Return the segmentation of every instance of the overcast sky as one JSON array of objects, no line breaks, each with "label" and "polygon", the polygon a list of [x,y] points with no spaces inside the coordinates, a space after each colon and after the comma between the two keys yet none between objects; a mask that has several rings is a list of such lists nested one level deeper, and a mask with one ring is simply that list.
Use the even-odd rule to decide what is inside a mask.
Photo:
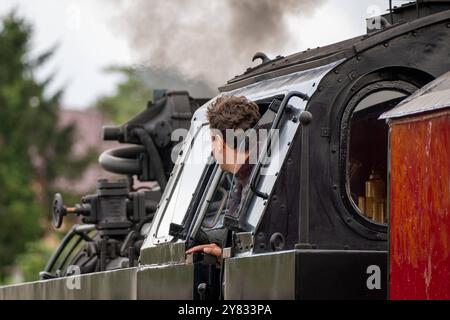
[{"label": "overcast sky", "polygon": [[[128,0],[117,1],[93,0],[0,0],[0,13],[1,17],[16,7],[19,14],[26,17],[34,26],[33,52],[38,53],[58,43],[59,47],[51,63],[39,73],[38,77],[44,77],[50,73],[56,72],[53,88],[66,87],[63,103],[66,108],[85,108],[91,106],[99,95],[112,93],[119,78],[113,75],[103,73],[103,68],[110,65],[132,65],[137,59],[127,40],[114,25],[122,7]],[[387,8],[388,0],[327,0],[312,16],[290,19],[289,24],[295,35],[296,41],[288,51],[278,53],[284,55],[305,49],[329,44],[365,33],[365,18],[375,15],[378,11],[383,12]],[[255,52],[260,51],[255,47]]]}]

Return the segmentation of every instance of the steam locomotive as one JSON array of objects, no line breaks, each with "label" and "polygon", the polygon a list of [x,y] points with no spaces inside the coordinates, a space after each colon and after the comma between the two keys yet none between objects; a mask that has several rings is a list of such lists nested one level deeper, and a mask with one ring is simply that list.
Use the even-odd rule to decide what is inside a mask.
[{"label": "steam locomotive", "polygon": [[[54,207],[55,225],[60,225],[62,216],[73,213],[83,216],[87,225],[77,226],[73,233],[86,243],[73,259],[66,255],[53,272],[60,253],[67,253],[70,238],[50,262],[42,276],[48,280],[0,288],[0,298],[63,299],[367,299],[450,298],[450,214],[450,1],[427,1],[423,0],[390,9],[388,14],[368,19],[368,34],[327,46],[273,59],[260,52],[254,56],[263,62],[219,87],[220,96],[235,95],[244,96],[258,104],[263,121],[279,133],[278,139],[267,136],[275,154],[261,156],[251,175],[250,190],[238,215],[230,215],[223,205],[230,192],[232,178],[212,160],[207,138],[206,108],[215,99],[199,104],[185,94],[173,93],[121,127],[104,129],[104,138],[137,145],[107,152],[99,161],[108,170],[128,176],[123,182],[100,181],[98,194],[84,199],[78,207],[66,207],[59,196],[55,197]],[[224,244],[221,264],[206,254],[185,255],[186,248],[201,242],[203,232],[217,228],[221,224],[229,230],[230,236]],[[144,181],[158,180],[162,193],[133,188],[133,175]],[[177,127],[189,127],[189,132],[181,144],[169,142],[171,133]],[[74,265],[81,268],[81,275],[71,273]],[[168,164],[169,154],[176,158],[174,167]],[[76,286],[67,286],[68,281],[78,282]],[[93,238],[88,231],[98,232]]]}]

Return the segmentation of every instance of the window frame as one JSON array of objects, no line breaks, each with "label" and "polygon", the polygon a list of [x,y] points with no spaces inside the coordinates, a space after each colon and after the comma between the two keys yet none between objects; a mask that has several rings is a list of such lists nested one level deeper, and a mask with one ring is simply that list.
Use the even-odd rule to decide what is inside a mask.
[{"label": "window frame", "polygon": [[[180,155],[183,158],[178,160],[175,166],[170,180],[162,197],[163,206],[159,204],[161,212],[159,215],[159,219],[152,224],[151,233],[154,233],[153,241],[156,241],[156,244],[171,242],[175,237],[170,234],[170,226],[174,221],[174,217],[173,215],[169,227],[168,234],[159,236],[160,228],[164,223],[164,219],[167,213],[168,208],[172,201],[178,201],[177,197],[173,198],[174,193],[177,191],[177,185],[182,177],[185,169],[185,163],[190,156],[195,143],[197,143],[201,137],[203,130],[209,130],[208,123],[202,122],[197,125],[192,132],[188,133],[188,138],[184,141],[185,145],[182,147]],[[190,208],[195,200],[194,196],[190,199],[183,218],[182,223],[184,225]],[[205,163],[199,179],[200,183],[204,177],[205,173],[211,165],[211,163]],[[209,156],[208,161],[212,158]]]},{"label": "window frame", "polygon": [[[380,80],[375,82],[369,83],[357,91],[345,104],[344,110],[340,122],[340,137],[339,141],[340,145],[339,164],[341,192],[341,199],[344,205],[354,219],[360,224],[368,228],[378,232],[387,233],[388,227],[388,223],[381,224],[366,217],[361,211],[352,199],[348,175],[348,166],[350,134],[352,117],[355,110],[363,100],[373,94],[383,91],[396,91],[405,94],[405,99],[419,89],[415,84],[402,80]],[[387,204],[389,198],[389,194],[387,194]],[[386,180],[386,186],[390,183]],[[350,221],[344,220],[348,223]]]}]

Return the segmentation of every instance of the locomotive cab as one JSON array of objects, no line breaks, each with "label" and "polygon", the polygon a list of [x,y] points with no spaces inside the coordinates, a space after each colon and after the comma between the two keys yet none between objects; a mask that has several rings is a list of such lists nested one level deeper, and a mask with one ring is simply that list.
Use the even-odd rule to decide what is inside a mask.
[{"label": "locomotive cab", "polygon": [[[338,61],[327,65],[291,74],[227,92],[222,94],[245,96],[259,104],[262,116],[257,126],[271,127],[251,176],[249,183],[251,187],[239,212],[232,217],[227,210],[227,203],[234,178],[230,173],[223,172],[211,156],[210,134],[205,114],[208,103],[198,110],[194,116],[191,129],[178,156],[177,162],[141,253],[140,262],[142,268],[140,275],[151,274],[154,267],[158,269],[160,279],[171,279],[161,266],[166,264],[167,272],[172,273],[173,264],[177,263],[180,274],[177,280],[185,283],[185,290],[179,292],[181,297],[198,298],[216,298],[221,293],[227,298],[263,297],[271,293],[273,298],[314,297],[316,282],[304,283],[301,290],[295,287],[297,273],[307,276],[322,260],[332,265],[337,261],[341,266],[332,273],[336,276],[344,272],[349,276],[361,266],[350,262],[356,258],[371,264],[386,265],[386,255],[384,251],[351,251],[343,246],[332,247],[327,244],[319,244],[322,250],[315,250],[318,244],[310,243],[308,236],[310,226],[302,223],[308,219],[308,207],[304,205],[309,196],[309,182],[304,180],[310,173],[306,160],[309,156],[309,150],[308,129],[311,114],[304,111],[308,108],[309,97],[314,95],[322,78],[343,61]],[[387,90],[381,94],[369,95],[356,104],[351,127],[354,136],[377,137],[385,128],[384,123],[378,120],[379,115],[407,95]],[[254,267],[247,270],[240,265],[250,258],[255,258],[254,266],[264,265],[256,260],[261,259],[269,270],[280,264],[286,264],[268,282],[266,278],[260,282],[268,286],[277,285],[280,289],[272,292],[268,290],[245,292],[240,284],[255,276]],[[201,254],[185,258],[184,251],[189,247],[209,241],[205,233],[216,235],[222,244],[225,259],[219,267],[216,261]],[[144,296],[161,298],[165,297],[155,288],[162,284],[144,275],[137,285],[142,288]],[[361,287],[350,289],[351,294],[361,294]],[[388,143],[382,139],[377,148],[382,149]],[[375,292],[374,297],[383,297],[384,291]],[[206,290],[201,294],[197,289],[201,285]],[[382,153],[377,159],[383,164]],[[272,145],[269,152],[266,148],[268,144]],[[359,146],[354,142],[354,149]]]},{"label": "locomotive cab", "polygon": [[[270,142],[270,157],[265,153],[263,164],[261,154],[256,161],[251,177],[252,189],[247,196],[245,203],[238,214],[232,217],[228,215],[226,204],[232,184],[233,178],[232,174],[222,172],[211,156],[210,132],[205,117],[207,104],[199,109],[194,116],[190,132],[186,138],[154,221],[141,253],[141,264],[151,265],[155,256],[161,256],[160,251],[174,252],[174,246],[180,246],[177,251],[180,255],[175,258],[169,254],[170,260],[164,262],[184,261],[185,246],[201,243],[203,232],[211,232],[219,226],[235,231],[234,237],[251,235],[258,228],[278,176],[292,146],[300,124],[299,117],[305,109],[307,97],[314,93],[321,78],[337,64],[336,63],[292,74],[222,94],[244,96],[259,104],[262,116],[257,126],[271,128],[266,133],[266,140],[262,144]],[[244,245],[233,245],[233,250],[237,255],[252,251],[254,242],[250,241]],[[236,237],[232,242],[239,241]]]}]

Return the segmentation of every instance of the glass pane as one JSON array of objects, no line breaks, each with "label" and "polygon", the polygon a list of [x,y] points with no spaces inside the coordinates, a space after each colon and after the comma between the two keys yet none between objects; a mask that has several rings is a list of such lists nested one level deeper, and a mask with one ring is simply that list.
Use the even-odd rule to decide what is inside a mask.
[{"label": "glass pane", "polygon": [[394,90],[384,90],[372,94],[368,96],[359,103],[353,112],[350,123],[349,141],[347,171],[350,196],[351,200],[354,204],[365,217],[377,223],[383,224],[387,222],[387,160],[388,138],[388,127],[384,120],[378,120],[379,116],[387,110],[391,109],[406,96],[405,94]]},{"label": "glass pane", "polygon": [[170,198],[170,201],[166,208],[160,225],[157,232],[157,237],[167,236],[169,233],[170,223],[181,224],[183,220],[193,196],[195,189],[199,182],[203,172],[205,169],[211,154],[211,140],[209,132],[209,126],[204,126],[197,135],[190,150],[183,163],[181,163],[182,169]]},{"label": "glass pane", "polygon": [[219,227],[223,227],[222,226],[223,217],[227,210],[227,204],[229,197],[229,193],[232,185],[233,179],[233,174],[225,172],[222,175],[220,182],[213,195],[206,209],[205,216],[203,220],[202,227],[207,229],[211,229]]},{"label": "glass pane", "polygon": [[403,93],[398,91],[392,90],[385,90],[377,92],[376,92],[369,95],[359,102],[359,103],[353,112],[357,112],[372,106],[388,101],[389,101],[407,96]]}]

